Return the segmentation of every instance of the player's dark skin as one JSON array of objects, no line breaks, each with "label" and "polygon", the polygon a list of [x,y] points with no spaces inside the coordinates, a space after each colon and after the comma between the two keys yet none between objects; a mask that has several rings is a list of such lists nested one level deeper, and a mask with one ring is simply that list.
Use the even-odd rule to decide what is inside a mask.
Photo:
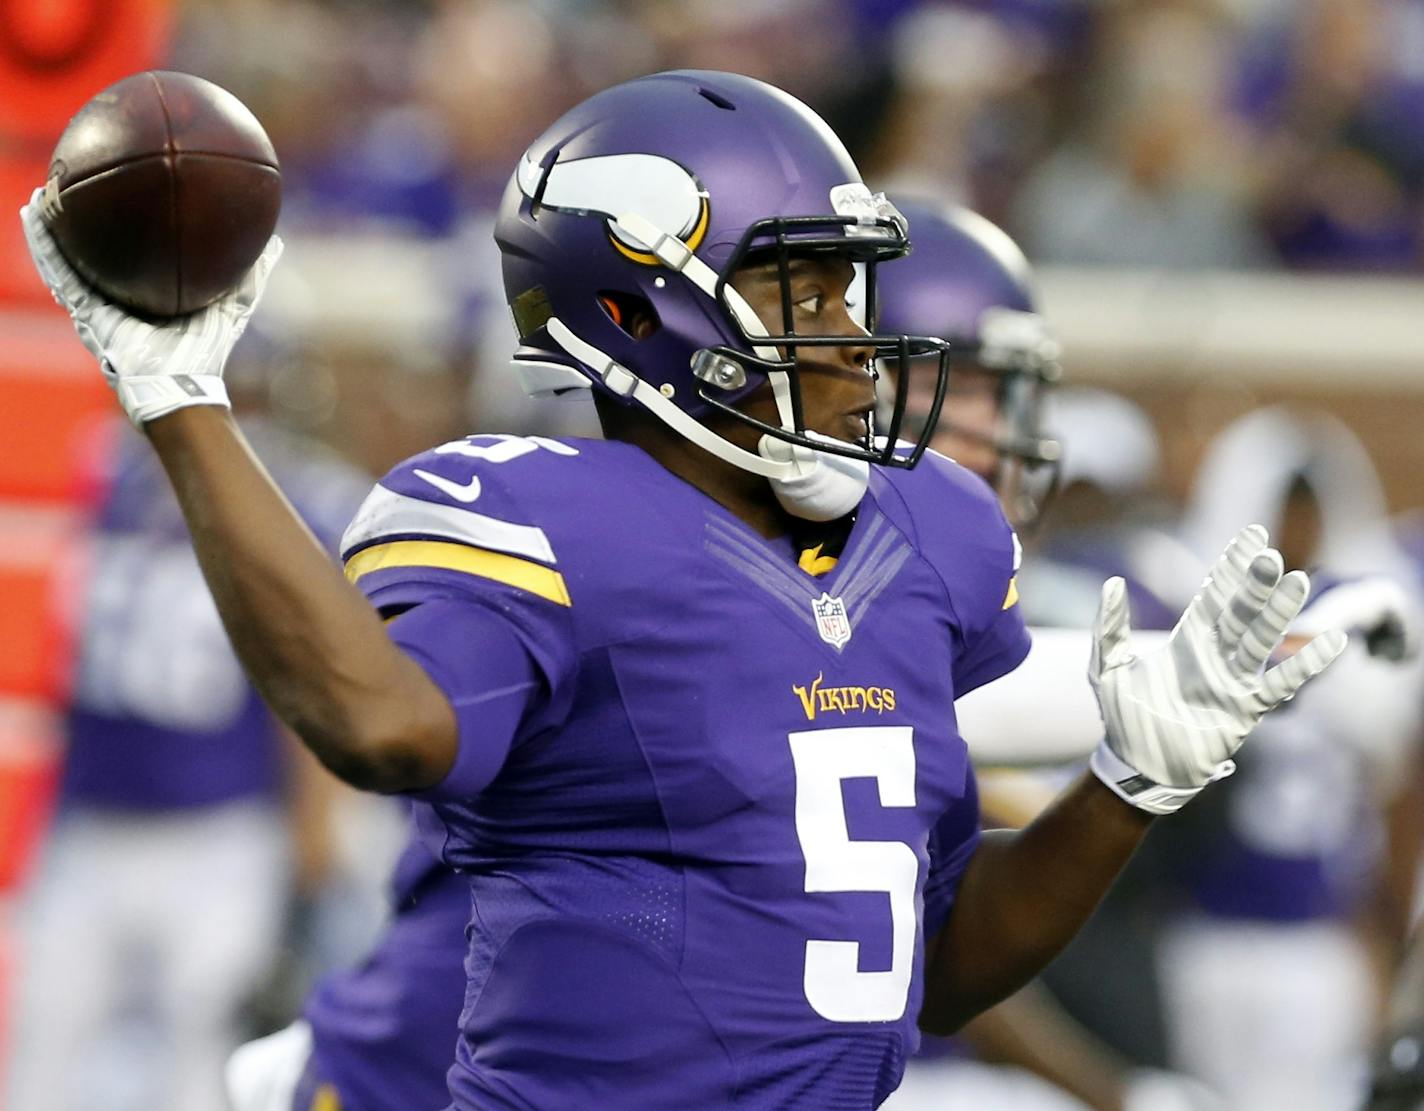
[{"label": "player's dark skin", "polygon": [[[599,397],[599,414],[606,436],[636,444],[672,472],[717,501],[766,538],[787,534],[791,522],[772,494],[766,479],[714,458],[639,409]],[[868,345],[855,347],[808,347],[799,352],[798,373],[806,428],[843,440],[860,441],[866,433],[866,414],[875,406],[875,385],[869,369],[875,348]],[[789,267],[794,330],[803,335],[851,335],[861,331],[851,319],[843,296],[853,274],[849,261],[825,258],[792,260]],[[773,334],[784,332],[779,270],[774,260],[741,269],[732,283]],[[754,455],[762,432],[732,417],[716,415],[705,422],[726,439]],[[775,427],[781,424],[770,386],[765,385],[739,406],[750,416]],[[649,316],[633,313],[626,324],[628,331],[640,339],[657,328]]]},{"label": "player's dark skin", "polygon": [[[360,788],[391,793],[438,784],[453,764],[458,738],[455,715],[444,694],[417,664],[394,645],[369,601],[343,578],[252,455],[227,409],[192,406],[159,418],[144,427],[178,494],[200,562],[234,646],[267,703],[335,775]],[[1028,981],[1066,944],[1092,911],[1144,834],[1150,818],[1126,805],[1090,775],[1084,775],[1025,830],[988,832],[964,874],[950,920],[926,945],[926,993],[920,1023],[927,1030],[946,1033]],[[767,537],[784,533],[788,523],[765,480],[724,464],[632,409],[618,409],[607,433],[633,443]],[[863,434],[860,418],[873,401],[867,346],[817,349],[815,362],[803,361],[800,377],[807,427],[844,439]],[[797,267],[792,279],[798,331],[808,334],[856,334],[843,297],[851,271],[844,261],[820,258]],[[773,271],[750,268],[734,283],[771,329],[781,328],[781,304]],[[760,434],[730,419],[720,431],[751,451]],[[746,407],[762,420],[776,420],[770,396],[757,396]]]}]

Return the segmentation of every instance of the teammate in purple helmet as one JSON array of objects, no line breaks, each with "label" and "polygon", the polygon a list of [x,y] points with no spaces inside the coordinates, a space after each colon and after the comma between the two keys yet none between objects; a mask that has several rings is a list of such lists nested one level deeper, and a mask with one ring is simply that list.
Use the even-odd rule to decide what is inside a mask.
[{"label": "teammate in purple helmet", "polygon": [[169,470],[233,643],[270,703],[331,770],[359,787],[423,799],[427,845],[471,882],[466,1001],[448,1084],[454,1108],[874,1108],[894,1089],[921,1028],[948,1032],[1034,975],[1080,926],[1157,814],[1177,809],[1220,774],[1257,719],[1330,662],[1341,645],[1333,633],[1269,671],[1261,667],[1309,588],[1252,527],[1233,541],[1164,651],[1132,655],[1120,585],[1107,584],[1092,670],[1107,736],[1089,772],[1026,830],[980,834],[973,772],[954,722],[954,698],[1009,671],[1029,649],[1013,586],[1017,544],[992,494],[976,476],[942,458],[897,442],[903,404],[878,423],[875,356],[943,353],[936,338],[873,332],[876,269],[908,250],[904,217],[864,186],[839,141],[805,105],[763,83],[725,73],[679,72],[636,79],[589,98],[536,140],[514,171],[496,228],[526,383],[552,391],[592,382],[607,441],[471,436],[412,459],[381,480],[346,533],[344,582],[270,487],[225,413],[219,369],[279,250],[274,244],[245,287],[193,319],[155,326],[101,301],[64,264],[31,204],[24,215],[35,259]]},{"label": "teammate in purple helmet", "polygon": [[[1059,345],[1041,312],[1029,261],[1004,230],[965,207],[896,197],[897,206],[910,223],[913,251],[906,261],[885,269],[879,291],[883,329],[929,332],[950,342],[954,368],[931,447],[978,474],[995,489],[1009,518],[1021,532],[1038,527],[1055,491],[1064,447],[1044,425],[1046,399],[1060,378]],[[1031,987],[980,1016],[955,1041],[928,1040],[888,1106],[901,1111],[992,1102],[1003,1106],[1043,1099],[1058,1107],[1070,1095],[1074,1106],[1122,1109],[1199,1105],[1182,1080],[1168,1073],[1131,1067],[1063,1012],[1045,989]],[[956,704],[956,713],[976,766],[1063,763],[1092,752],[1098,720],[1091,701],[1072,694],[1087,632],[1033,627],[1033,654],[1014,675]],[[985,820],[1024,820],[1021,800],[998,795],[991,773],[982,779]],[[912,378],[907,421],[915,428],[932,403],[932,392]],[[1028,700],[1039,704],[1053,727],[1031,726],[1005,705]],[[1135,624],[1161,606],[1128,581]],[[1033,590],[1025,604],[1026,619],[1033,624],[1040,597]],[[1054,1086],[1055,1093],[1042,1096],[1024,1070]],[[966,1058],[966,1048],[985,1062],[1013,1067],[999,1070]]]},{"label": "teammate in purple helmet", "polygon": [[[885,269],[880,289],[880,324],[886,328],[913,327],[949,341],[954,366],[933,446],[993,484],[1014,526],[1022,531],[1036,526],[1054,489],[1062,447],[1042,426],[1044,394],[1060,377],[1059,346],[1038,308],[1028,261],[1006,233],[980,215],[962,207],[899,199],[898,206],[912,227],[913,254],[903,264]],[[933,392],[926,389],[922,374],[910,379],[908,424],[916,430],[933,407]]]}]

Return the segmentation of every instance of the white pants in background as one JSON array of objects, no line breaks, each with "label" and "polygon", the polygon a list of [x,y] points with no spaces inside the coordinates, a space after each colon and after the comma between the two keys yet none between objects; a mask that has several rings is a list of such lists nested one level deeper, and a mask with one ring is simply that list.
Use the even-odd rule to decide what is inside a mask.
[{"label": "white pants in background", "polygon": [[918,1058],[908,1061],[902,1084],[881,1106],[881,1111],[1034,1111],[1089,1111],[1085,1105],[1072,1096],[1028,1071],[1019,1068],[986,1064],[972,1060]]},{"label": "white pants in background", "polygon": [[222,1068],[238,1039],[237,1011],[276,955],[288,869],[286,824],[269,805],[238,803],[177,815],[66,812],[57,820],[29,886],[19,897],[12,1035],[4,1071],[9,1081],[5,1111],[181,1111],[225,1111]]},{"label": "white pants in background", "polygon": [[293,1100],[310,1056],[313,1043],[311,1028],[305,1020],[300,1019],[281,1030],[239,1046],[228,1060],[225,1076],[231,1111],[292,1111]]},{"label": "white pants in background", "polygon": [[1277,924],[1192,917],[1167,933],[1160,954],[1160,975],[1174,1067],[1214,1087],[1231,1111],[1355,1111],[1362,1101],[1375,1006],[1374,987],[1366,954],[1348,928],[1332,923]]}]

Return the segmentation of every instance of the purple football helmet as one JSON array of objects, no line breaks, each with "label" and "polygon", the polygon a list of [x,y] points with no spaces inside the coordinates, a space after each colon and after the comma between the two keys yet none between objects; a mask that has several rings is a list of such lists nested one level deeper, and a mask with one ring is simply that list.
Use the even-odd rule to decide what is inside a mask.
[{"label": "purple football helmet", "polygon": [[[967,208],[915,201],[900,204],[909,222],[913,249],[908,259],[884,270],[880,288],[882,328],[927,333],[949,342],[951,364],[994,376],[997,421],[991,432],[955,423],[956,382],[970,377],[954,374],[938,429],[988,446],[998,461],[992,479],[1017,527],[1027,528],[1038,522],[1056,487],[1061,448],[1041,427],[1044,391],[1060,379],[1059,347],[1037,309],[1029,262],[1004,231]],[[908,422],[912,430],[928,413],[928,404],[913,405]]]},{"label": "purple football helmet", "polygon": [[[866,320],[874,321],[875,264],[907,253],[906,222],[881,195],[871,195],[840,141],[815,113],[787,93],[749,77],[712,71],[676,71],[641,77],[598,93],[568,112],[527,150],[506,190],[494,234],[503,254],[503,280],[521,342],[514,364],[527,390],[535,395],[590,385],[629,404],[641,404],[683,436],[733,464],[774,479],[786,476],[790,464],[739,449],[702,423],[713,412],[726,412],[795,448],[891,466],[913,466],[932,433],[932,419],[911,451],[896,447],[904,390],[898,392],[886,424],[857,443],[810,436],[802,424],[796,353],[808,346],[874,346],[877,352],[932,363],[940,374],[934,392],[942,399],[948,370],[946,345],[931,336],[892,335],[798,336],[791,321],[788,260],[806,253],[831,253],[853,262]],[[729,282],[739,265],[779,261],[783,308],[782,334],[771,334]],[[754,420],[734,407],[768,379],[773,387],[781,427]],[[651,311],[659,325],[652,334],[636,340],[619,321],[621,300]]]}]

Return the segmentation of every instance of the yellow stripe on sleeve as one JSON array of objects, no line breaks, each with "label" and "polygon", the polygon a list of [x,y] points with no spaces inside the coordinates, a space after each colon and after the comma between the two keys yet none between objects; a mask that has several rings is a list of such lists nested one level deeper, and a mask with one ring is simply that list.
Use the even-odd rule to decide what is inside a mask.
[{"label": "yellow stripe on sleeve", "polygon": [[1006,596],[1001,609],[1006,610],[1015,605],[1019,600],[1019,592],[1017,586],[1016,576],[1009,581]]},{"label": "yellow stripe on sleeve", "polygon": [[517,557],[449,542],[411,540],[387,542],[362,550],[348,560],[345,569],[346,578],[354,583],[366,574],[390,568],[420,566],[456,571],[503,583],[528,592],[564,606],[572,606],[564,577],[557,571]]}]

